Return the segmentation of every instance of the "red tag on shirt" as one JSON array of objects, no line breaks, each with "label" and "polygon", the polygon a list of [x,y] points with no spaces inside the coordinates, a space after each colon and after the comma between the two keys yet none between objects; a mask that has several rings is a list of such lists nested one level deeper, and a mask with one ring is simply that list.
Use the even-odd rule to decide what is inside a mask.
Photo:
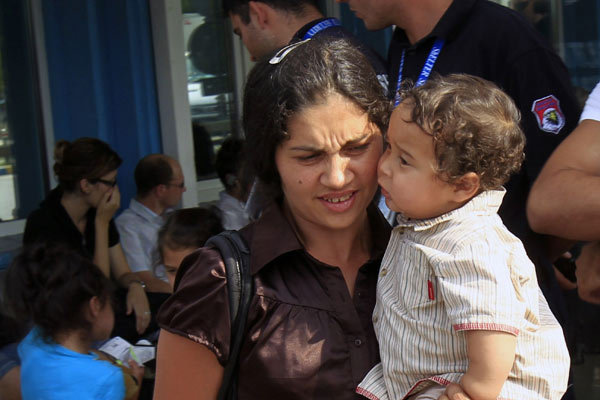
[{"label": "red tag on shirt", "polygon": [[434,289],[433,290],[433,285],[431,281],[432,280],[428,280],[427,285],[428,283],[428,291],[429,299],[431,300],[435,300]]}]

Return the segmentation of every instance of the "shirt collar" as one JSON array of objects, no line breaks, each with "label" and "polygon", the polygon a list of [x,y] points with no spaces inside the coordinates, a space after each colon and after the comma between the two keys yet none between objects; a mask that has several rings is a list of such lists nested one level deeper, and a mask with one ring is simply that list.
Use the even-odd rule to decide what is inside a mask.
[{"label": "shirt collar", "polygon": [[428,45],[433,39],[442,38],[446,40],[452,39],[458,30],[462,28],[473,7],[478,0],[454,0],[444,14],[440,19],[430,34],[411,46],[407,36],[404,30],[400,28],[396,28],[394,34],[395,40],[405,47],[417,48],[422,45]]},{"label": "shirt collar", "polygon": [[[297,237],[290,223],[285,216],[280,206],[272,203],[263,213],[259,220],[249,225],[241,231],[242,235],[247,240],[250,250],[250,263],[253,275],[257,273],[267,264],[283,254],[304,249]],[[383,257],[391,232],[391,227],[375,205],[371,204],[367,210],[373,246],[371,260]]]},{"label": "shirt collar", "polygon": [[297,40],[301,40],[308,31],[314,26],[328,18],[323,17],[325,18],[320,18],[312,21],[306,24],[301,28],[297,31],[290,43],[295,41]]},{"label": "shirt collar", "polygon": [[504,188],[496,190],[491,190],[485,191],[476,196],[460,208],[456,209],[437,217],[428,219],[412,219],[404,217],[400,213],[397,217],[398,227],[411,228],[417,231],[421,231],[429,229],[441,223],[456,219],[460,219],[467,215],[491,215],[497,213],[506,192]]},{"label": "shirt collar", "polygon": [[134,199],[131,199],[129,208],[136,214],[149,222],[161,225],[164,221],[162,216],[157,214],[153,211],[141,203]]}]

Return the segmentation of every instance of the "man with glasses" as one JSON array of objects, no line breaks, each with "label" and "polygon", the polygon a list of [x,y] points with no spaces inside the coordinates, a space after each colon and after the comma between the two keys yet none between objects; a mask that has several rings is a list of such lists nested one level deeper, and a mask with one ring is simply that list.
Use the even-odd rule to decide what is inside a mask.
[{"label": "man with glasses", "polygon": [[121,239],[121,244],[130,268],[144,284],[145,288],[148,292],[158,292],[171,293],[171,288],[161,265],[155,265],[157,233],[164,221],[165,214],[179,203],[183,194],[186,190],[182,170],[178,162],[170,157],[160,154],[151,154],[141,159],[135,169],[134,176],[137,189],[136,197],[130,201],[130,206],[115,220]]}]

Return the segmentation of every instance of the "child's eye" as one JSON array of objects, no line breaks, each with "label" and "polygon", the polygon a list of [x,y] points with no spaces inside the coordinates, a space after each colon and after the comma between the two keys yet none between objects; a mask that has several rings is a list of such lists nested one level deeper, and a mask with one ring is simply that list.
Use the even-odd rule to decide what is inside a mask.
[{"label": "child's eye", "polygon": [[408,162],[401,156],[398,158],[400,159],[400,163],[403,165],[408,165]]}]

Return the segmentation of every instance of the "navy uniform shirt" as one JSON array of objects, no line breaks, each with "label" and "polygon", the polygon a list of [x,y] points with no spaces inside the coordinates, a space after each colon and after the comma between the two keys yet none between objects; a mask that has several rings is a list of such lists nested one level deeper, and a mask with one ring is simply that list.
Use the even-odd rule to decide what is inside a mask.
[{"label": "navy uniform shirt", "polygon": [[412,46],[404,31],[396,28],[388,53],[390,86],[391,93],[395,93],[402,50],[406,49],[402,78],[416,81],[437,38],[443,38],[445,43],[433,68],[433,73],[444,75],[455,73],[465,73],[481,77],[494,82],[511,96],[521,113],[522,127],[526,135],[525,160],[520,173],[513,176],[506,186],[508,192],[499,213],[508,228],[523,241],[530,257],[537,266],[539,282],[558,318],[562,313],[558,291],[550,260],[545,256],[543,238],[530,230],[526,217],[526,201],[530,188],[545,162],[556,147],[577,125],[580,109],[575,97],[565,65],[541,35],[517,12],[486,0],[461,0],[453,2],[430,34]]},{"label": "navy uniform shirt", "polygon": [[[334,26],[320,31],[315,35],[326,35],[335,38],[344,38],[348,40],[359,50],[363,53],[373,67],[379,81],[386,90],[388,83],[387,69],[384,60],[371,48],[341,26]],[[301,40],[310,29],[327,18],[322,18],[310,22],[302,27],[294,36],[291,42]]]}]

